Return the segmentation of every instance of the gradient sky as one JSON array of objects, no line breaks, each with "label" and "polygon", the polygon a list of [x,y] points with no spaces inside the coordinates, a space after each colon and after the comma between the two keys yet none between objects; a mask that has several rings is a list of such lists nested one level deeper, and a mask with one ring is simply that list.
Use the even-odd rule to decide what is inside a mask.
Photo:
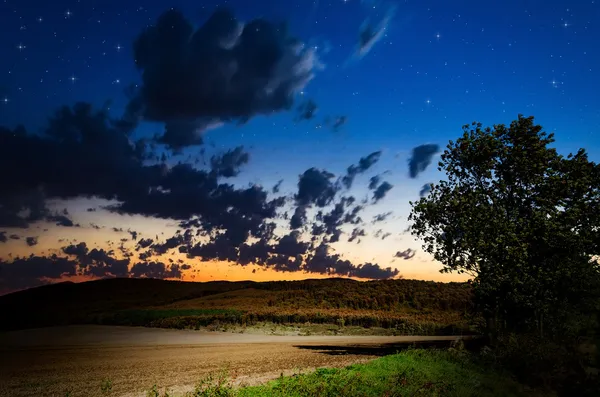
[{"label": "gradient sky", "polygon": [[[161,14],[174,6],[196,27],[203,25],[218,5],[227,5],[241,23],[261,18],[274,23],[287,22],[289,35],[303,43],[306,56],[294,66],[308,67],[311,77],[287,89],[287,98],[295,100],[289,110],[279,107],[257,112],[254,101],[244,124],[238,117],[222,118],[229,110],[208,117],[223,120],[223,126],[202,132],[203,145],[186,145],[178,155],[165,144],[165,118],[136,113],[136,129],[127,133],[130,140],[156,141],[152,153],[167,156],[163,163],[169,168],[182,161],[207,170],[210,158],[242,145],[250,157],[237,176],[223,181],[244,190],[250,183],[265,188],[270,197],[289,197],[274,221],[280,226],[271,241],[290,232],[289,219],[282,219],[283,208],[293,215],[300,174],[313,167],[334,173],[333,182],[347,174],[347,168],[369,154],[381,151],[379,160],[356,177],[350,191],[336,187],[336,199],[322,210],[327,212],[343,195],[368,200],[361,212],[362,225],[344,225],[340,241],[329,243],[329,257],[339,253],[337,265],[278,266],[272,263],[241,265],[206,254],[187,255],[175,246],[163,254],[150,247],[150,257],[139,259],[138,240],[151,237],[158,246],[177,234],[181,221],[132,210],[123,214],[103,208],[110,202],[78,190],[77,169],[59,168],[73,188],[65,201],[42,182],[35,187],[43,192],[44,214],[18,228],[1,220],[8,201],[31,194],[35,173],[46,167],[27,159],[27,147],[7,147],[14,141],[2,140],[6,153],[13,153],[22,166],[5,162],[0,185],[0,253],[0,293],[59,280],[115,276],[116,262],[124,259],[129,275],[202,280],[266,280],[367,275],[402,277],[444,281],[463,280],[462,276],[438,273],[441,266],[420,250],[420,243],[405,232],[410,200],[416,200],[423,185],[444,178],[435,168],[438,154],[433,155],[432,164],[413,178],[408,173],[413,148],[425,144],[444,146],[461,135],[461,126],[476,120],[486,125],[512,122],[518,114],[533,115],[546,131],[556,133],[556,146],[562,155],[586,147],[592,161],[600,161],[600,50],[597,44],[600,33],[600,2],[596,0],[558,1],[527,0],[485,1],[406,1],[348,0],[228,1],[223,3],[194,1],[151,1],[136,3],[111,0],[64,1],[6,0],[0,4],[0,125],[12,130],[21,123],[30,135],[43,135],[50,115],[59,107],[85,100],[99,109],[110,99],[110,115],[116,118],[126,113],[128,85],[145,86],[134,61],[133,42],[147,26],[154,25]],[[368,180],[375,175],[394,186],[381,200],[374,204]],[[356,266],[365,263],[377,264],[382,272],[371,273],[339,264],[343,257]],[[314,201],[300,235],[309,242],[315,206]],[[318,110],[303,120],[297,107],[313,100]],[[210,244],[210,235],[181,243],[190,247]],[[64,247],[85,242],[88,251],[78,256]],[[347,242],[354,227],[364,229],[366,236]],[[288,66],[270,72],[271,81],[293,69]],[[395,258],[395,254],[410,249],[417,251],[411,259]],[[375,215],[393,212],[383,222],[372,223]],[[69,219],[74,226],[58,226],[60,214]],[[303,255],[310,257],[321,240],[317,240]],[[114,155],[106,149],[98,158],[109,158]],[[282,179],[277,195],[270,190]],[[111,189],[116,198],[120,193],[115,185]],[[206,111],[196,123],[206,122]]]}]

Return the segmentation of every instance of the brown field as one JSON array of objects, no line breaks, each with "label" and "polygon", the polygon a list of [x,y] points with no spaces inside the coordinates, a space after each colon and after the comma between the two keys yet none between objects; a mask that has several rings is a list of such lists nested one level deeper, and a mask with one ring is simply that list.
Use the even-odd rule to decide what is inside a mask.
[{"label": "brown field", "polygon": [[278,376],[307,371],[322,366],[338,367],[369,360],[395,351],[412,342],[447,343],[457,337],[427,337],[409,336],[397,337],[375,336],[281,336],[223,333],[129,327],[99,326],[67,326],[0,333],[0,396],[65,396],[69,390],[72,396],[100,396],[102,381],[108,379],[112,382],[112,396],[145,396],[144,391],[156,384],[176,392],[189,391],[201,377],[227,368],[236,385],[261,383]]}]

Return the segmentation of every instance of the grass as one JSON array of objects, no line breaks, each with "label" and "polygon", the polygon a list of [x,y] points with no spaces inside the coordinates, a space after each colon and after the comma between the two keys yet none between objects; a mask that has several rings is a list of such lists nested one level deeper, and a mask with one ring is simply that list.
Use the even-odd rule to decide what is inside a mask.
[{"label": "grass", "polygon": [[[282,377],[261,386],[234,388],[224,373],[204,379],[196,386],[195,390],[184,395],[186,397],[264,397],[270,396],[289,397],[299,397],[378,396],[396,397],[407,396],[454,396],[459,397],[530,396],[534,393],[505,374],[475,363],[469,353],[459,350],[433,350],[411,349],[400,353],[384,357],[365,364],[358,364],[339,369],[331,369],[323,368],[311,373]],[[155,386],[147,395],[157,397],[174,396],[166,391],[162,394]]]},{"label": "grass", "polygon": [[455,324],[440,323],[432,319],[426,319],[408,315],[395,315],[390,313],[349,311],[339,313],[334,310],[328,312],[320,311],[297,313],[279,313],[273,310],[256,312],[233,308],[141,308],[139,309],[128,309],[94,315],[89,321],[97,324],[153,327],[183,329],[201,329],[240,332],[273,329],[272,334],[333,335],[341,334],[352,335],[443,335],[472,334],[477,332],[458,318]]}]

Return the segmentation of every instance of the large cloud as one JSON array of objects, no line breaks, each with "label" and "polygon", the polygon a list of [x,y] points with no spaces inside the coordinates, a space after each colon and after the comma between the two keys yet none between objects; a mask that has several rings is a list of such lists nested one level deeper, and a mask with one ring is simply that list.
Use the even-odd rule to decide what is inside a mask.
[{"label": "large cloud", "polygon": [[254,19],[244,24],[236,19],[228,8],[218,8],[203,25],[196,28],[177,10],[169,10],[162,14],[154,25],[144,30],[134,42],[134,57],[137,66],[142,73],[142,84],[130,103],[129,109],[130,113],[143,115],[144,119],[166,123],[167,128],[159,141],[175,149],[202,143],[201,132],[216,123],[233,121],[244,122],[258,115],[266,115],[290,109],[294,103],[294,96],[307,85],[320,65],[313,48],[306,46],[299,40],[289,34],[284,24],[270,22],[263,19]]},{"label": "large cloud", "polygon": [[191,268],[186,264],[174,264],[166,265],[161,261],[137,262],[129,269],[130,262],[128,258],[120,259],[116,258],[113,252],[95,248],[90,250],[84,241],[76,245],[73,244],[62,248],[63,257],[56,254],[48,256],[39,256],[31,255],[27,257],[18,257],[9,262],[0,259],[0,293],[5,293],[20,289],[42,285],[58,281],[65,277],[81,275],[104,278],[109,277],[142,277],[165,278],[182,278],[181,270]]},{"label": "large cloud", "polygon": [[33,255],[28,257],[18,257],[10,262],[6,262],[0,259],[0,293],[46,284],[51,281],[55,281],[64,276],[72,276],[76,274],[77,269],[77,265],[76,261],[54,255],[47,257]]},{"label": "large cloud", "polygon": [[160,171],[142,166],[144,151],[142,144],[131,144],[127,135],[129,131],[116,128],[105,110],[94,111],[90,104],[80,103],[71,108],[67,107],[60,108],[50,120],[48,126],[41,135],[28,134],[22,127],[11,130],[0,127],[0,168],[11,171],[0,173],[0,183],[11,188],[3,189],[0,195],[0,226],[13,227],[27,227],[30,223],[42,220],[48,220],[64,226],[72,226],[72,222],[64,214],[53,214],[47,209],[46,200],[52,198],[66,199],[83,196],[97,196],[110,199],[132,195],[137,191],[144,188],[153,174],[158,176]]},{"label": "large cloud", "polygon": [[66,199],[78,197],[95,197],[119,201],[109,209],[115,212],[182,220],[199,217],[206,229],[237,227],[236,219],[259,224],[265,219],[274,217],[276,209],[282,205],[282,200],[267,200],[267,190],[257,186],[238,189],[220,180],[225,177],[236,175],[239,167],[247,161],[247,155],[240,148],[212,158],[212,170],[200,170],[189,164],[181,163],[171,167],[164,164],[148,164],[151,153],[144,141],[131,142],[128,131],[117,128],[104,110],[95,111],[89,104],[79,103],[72,108],[62,107],[51,120],[49,128],[41,135],[28,134],[22,129],[14,130],[0,129],[0,167],[13,171],[0,173],[0,184],[12,187],[0,192],[0,226],[26,226],[30,223],[52,216],[46,208],[46,199]]},{"label": "large cloud", "polygon": [[399,274],[398,270],[387,268],[383,268],[376,264],[368,263],[356,265],[349,261],[342,259],[340,255],[331,253],[331,248],[325,241],[314,248],[309,242],[301,241],[299,231],[293,231],[272,243],[263,238],[255,243],[245,243],[237,247],[229,242],[226,237],[220,236],[208,243],[199,243],[193,246],[182,246],[180,251],[186,252],[189,258],[199,257],[204,260],[216,260],[236,262],[243,266],[252,263],[277,271],[288,272],[300,272],[374,279],[384,279],[394,277]]},{"label": "large cloud", "polygon": [[[35,213],[40,208],[46,208],[46,199],[66,199],[80,197],[97,197],[117,201],[107,209],[115,212],[178,220],[185,231],[161,243],[147,239],[137,241],[138,249],[151,249],[139,255],[142,260],[149,261],[153,255],[162,255],[177,247],[191,257],[226,260],[243,264],[251,259],[279,271],[320,271],[316,261],[323,261],[323,254],[314,255],[316,248],[298,240],[303,253],[289,254],[291,237],[283,238],[280,243],[274,234],[275,222],[286,203],[291,203],[296,215],[300,214],[299,228],[308,222],[307,209],[316,208],[318,212],[312,221],[314,241],[335,242],[340,238],[342,225],[353,225],[355,238],[364,234],[359,227],[362,223],[359,214],[363,207],[351,196],[337,197],[342,188],[342,179],[327,171],[310,168],[300,175],[297,192],[290,201],[287,197],[269,198],[270,192],[257,185],[238,188],[222,180],[237,174],[249,157],[240,147],[211,158],[211,168],[204,170],[182,162],[174,166],[148,161],[152,153],[143,141],[131,141],[128,131],[117,126],[103,110],[95,111],[89,105],[81,103],[72,108],[60,108],[43,135],[32,135],[22,131],[0,130],[0,141],[7,145],[0,145],[0,164],[15,171],[0,174],[0,183],[13,188],[0,196],[0,203],[17,203],[19,198],[36,191],[36,200],[20,202],[17,206],[3,206],[4,211],[23,224],[45,218]],[[62,251],[77,260],[79,274],[101,277],[127,275],[130,253],[122,246],[126,259],[115,259],[112,252],[94,248],[90,249],[82,243],[66,247]],[[335,255],[325,273],[361,276],[372,273],[378,277],[394,277],[398,272],[375,271],[373,266],[349,265]],[[378,154],[370,154],[359,161],[359,169],[367,169],[378,158]],[[155,264],[136,267],[136,275],[146,268],[150,274],[162,274]],[[203,244],[193,242],[192,235],[207,239]],[[167,270],[163,274],[177,274],[177,270]],[[369,273],[358,269],[372,269]],[[251,238],[259,241],[250,244]]]},{"label": "large cloud", "polygon": [[77,261],[81,274],[99,277],[113,276],[116,277],[124,277],[128,274],[128,270],[130,259],[116,259],[113,252],[95,248],[89,250],[85,241],[75,245],[70,245],[62,248],[63,252],[68,255],[74,257]]},{"label": "large cloud", "polygon": [[[346,181],[325,170],[310,168],[299,176],[297,194],[273,198],[271,190],[255,184],[238,188],[226,178],[236,177],[251,157],[241,146],[213,156],[207,169],[199,168],[199,158],[189,158],[174,165],[155,147],[156,138],[134,139],[132,133],[141,118],[165,123],[167,131],[157,140],[176,150],[201,142],[201,135],[196,129],[222,122],[243,122],[257,115],[283,111],[293,106],[295,93],[309,82],[318,64],[314,53],[288,34],[284,27],[260,19],[241,25],[229,11],[220,9],[197,31],[175,10],[162,15],[156,25],[145,30],[135,42],[135,55],[143,80],[139,90],[133,93],[125,115],[122,119],[111,119],[106,108],[94,109],[89,103],[78,103],[71,107],[61,107],[49,120],[48,126],[38,134],[30,134],[22,127],[12,129],[0,128],[0,168],[11,171],[0,173],[0,185],[11,187],[0,192],[0,227],[30,227],[33,222],[45,221],[68,227],[77,226],[66,211],[52,212],[49,202],[86,197],[110,200],[107,210],[117,213],[176,220],[183,230],[163,241],[147,238],[137,240],[138,232],[129,231],[140,261],[134,264],[124,238],[117,246],[123,255],[118,259],[112,250],[89,248],[84,242],[63,247],[65,256],[18,258],[11,262],[1,262],[1,268],[15,286],[34,285],[74,274],[101,277],[125,276],[176,277],[187,267],[169,267],[155,258],[176,249],[192,258],[232,261],[241,264],[255,263],[280,271],[299,271],[362,277],[386,278],[396,276],[398,272],[372,264],[355,265],[332,253],[330,244],[339,240],[345,225],[350,227],[349,238],[354,240],[365,234],[360,213],[368,203],[357,204],[353,196],[339,196],[344,186],[349,188],[356,176],[367,171],[380,158],[381,152],[372,153],[347,169]],[[291,227],[281,233],[274,233],[284,211],[292,211]],[[54,263],[58,269],[43,274]],[[0,240],[6,240],[6,233],[0,233]],[[301,240],[308,230],[308,241]]]}]

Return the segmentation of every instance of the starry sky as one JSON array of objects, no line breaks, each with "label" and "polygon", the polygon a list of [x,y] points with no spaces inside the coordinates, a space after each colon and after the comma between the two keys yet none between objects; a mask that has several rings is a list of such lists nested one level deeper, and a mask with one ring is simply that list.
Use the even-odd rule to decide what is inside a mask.
[{"label": "starry sky", "polygon": [[555,133],[557,151],[564,154],[586,147],[592,161],[600,161],[600,50],[597,44],[600,34],[600,2],[596,0],[417,1],[369,0],[240,0],[217,3],[198,0],[127,2],[112,0],[3,0],[0,4],[0,207],[0,293],[66,280],[79,281],[105,277],[150,277],[190,280],[274,280],[331,277],[374,279],[401,277],[441,281],[466,280],[463,276],[439,273],[440,267],[406,231],[410,202],[428,193],[424,187],[445,177],[434,166],[447,142],[460,136],[462,126],[475,120],[487,125],[512,122],[518,114],[533,115],[546,131]]}]

